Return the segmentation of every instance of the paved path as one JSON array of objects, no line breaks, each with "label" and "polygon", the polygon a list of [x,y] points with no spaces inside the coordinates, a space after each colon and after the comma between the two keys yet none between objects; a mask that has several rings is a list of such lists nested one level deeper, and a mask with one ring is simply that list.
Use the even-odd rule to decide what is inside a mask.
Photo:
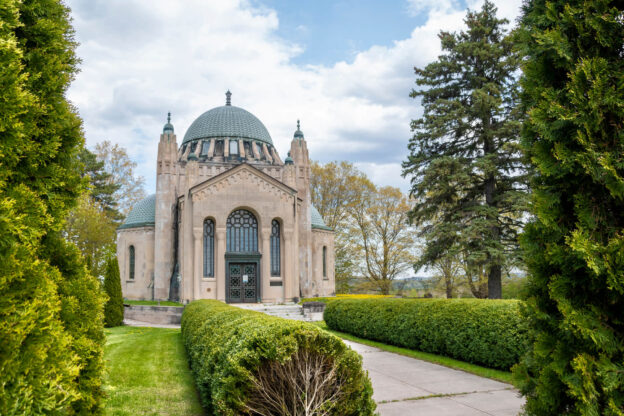
[{"label": "paved path", "polygon": [[457,370],[388,352],[372,347],[348,341],[343,341],[363,356],[363,367],[368,370],[373,386],[373,397],[378,404],[377,409],[381,416],[407,416],[411,415],[426,416],[514,416],[519,413],[524,402],[517,392],[510,385]]},{"label": "paved path", "polygon": [[[377,348],[345,340],[343,341],[363,357],[363,367],[367,370],[372,381],[374,393],[373,397],[378,404],[377,410],[381,416],[408,416],[412,415],[423,416],[514,416],[519,413],[524,401],[510,385],[457,370],[381,350]],[[179,328],[179,325],[161,325],[129,320],[124,320],[125,325],[173,328]]]}]

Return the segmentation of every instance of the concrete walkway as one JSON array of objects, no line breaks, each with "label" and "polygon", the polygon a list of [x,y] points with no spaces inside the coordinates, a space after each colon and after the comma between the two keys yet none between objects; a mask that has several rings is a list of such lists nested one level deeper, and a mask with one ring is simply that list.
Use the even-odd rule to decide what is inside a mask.
[{"label": "concrete walkway", "polygon": [[[524,401],[510,385],[457,370],[381,350],[361,344],[345,340],[343,341],[363,357],[363,367],[369,372],[374,392],[373,397],[378,404],[377,410],[381,416],[485,416],[515,416],[520,412]],[[153,324],[125,319],[124,324],[132,326],[139,326],[169,328],[180,328],[180,325]]]},{"label": "concrete walkway", "polygon": [[457,370],[388,352],[372,347],[348,341],[343,341],[363,357],[363,367],[368,370],[373,386],[373,397],[378,404],[377,410],[381,416],[478,416],[488,415],[497,416],[515,416],[520,412],[524,401],[510,385]]}]

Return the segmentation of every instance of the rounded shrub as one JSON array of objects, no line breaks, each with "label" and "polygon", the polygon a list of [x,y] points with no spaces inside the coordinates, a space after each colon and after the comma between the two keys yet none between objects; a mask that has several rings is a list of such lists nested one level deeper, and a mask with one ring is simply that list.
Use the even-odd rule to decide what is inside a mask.
[{"label": "rounded shrub", "polygon": [[373,415],[375,407],[370,380],[361,367],[361,357],[349,348],[338,338],[311,324],[283,319],[227,305],[216,300],[200,300],[191,303],[184,310],[181,324],[183,340],[203,405],[210,415],[262,414],[281,415],[305,414],[342,415]]},{"label": "rounded shrub", "polygon": [[521,302],[513,300],[453,299],[345,299],[328,302],[324,314],[324,318],[329,328],[364,338],[421,351],[438,354],[489,367],[507,370],[518,362],[524,351],[524,339],[526,332],[519,311]]}]

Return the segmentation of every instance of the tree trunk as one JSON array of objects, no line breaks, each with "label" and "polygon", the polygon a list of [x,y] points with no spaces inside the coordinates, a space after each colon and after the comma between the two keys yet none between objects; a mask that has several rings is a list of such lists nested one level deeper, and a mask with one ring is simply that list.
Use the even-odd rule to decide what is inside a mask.
[{"label": "tree trunk", "polygon": [[501,269],[500,265],[496,264],[491,267],[488,278],[488,298],[493,299],[502,299]]},{"label": "tree trunk", "polygon": [[446,293],[446,297],[449,299],[453,297],[453,290],[452,277],[447,275],[446,277],[445,275]]}]

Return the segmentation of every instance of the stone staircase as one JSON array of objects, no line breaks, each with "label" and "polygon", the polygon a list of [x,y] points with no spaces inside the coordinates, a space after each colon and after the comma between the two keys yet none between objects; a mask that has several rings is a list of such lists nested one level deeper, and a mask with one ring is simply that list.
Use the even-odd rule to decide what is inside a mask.
[{"label": "stone staircase", "polygon": [[282,318],[294,320],[302,320],[300,321],[309,320],[304,317],[302,306],[294,303],[288,303],[284,304],[231,304],[234,306],[255,311]]}]

